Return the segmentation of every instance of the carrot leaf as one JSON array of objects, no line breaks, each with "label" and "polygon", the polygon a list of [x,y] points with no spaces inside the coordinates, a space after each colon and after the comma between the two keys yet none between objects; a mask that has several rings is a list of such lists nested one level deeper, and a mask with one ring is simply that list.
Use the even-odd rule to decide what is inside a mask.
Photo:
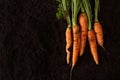
[{"label": "carrot leaf", "polygon": [[63,18],[67,20],[67,24],[70,26],[71,26],[70,13],[69,14],[70,10],[70,4],[71,4],[70,0],[57,0],[57,1],[59,4],[57,10],[56,16],[58,20]]}]

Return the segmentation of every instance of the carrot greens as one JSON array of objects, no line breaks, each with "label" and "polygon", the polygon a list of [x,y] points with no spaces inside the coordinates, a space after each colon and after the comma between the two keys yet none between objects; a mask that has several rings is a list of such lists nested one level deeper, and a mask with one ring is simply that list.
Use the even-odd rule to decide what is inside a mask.
[{"label": "carrot greens", "polygon": [[81,6],[81,0],[72,0],[71,4],[73,5],[71,5],[72,9],[72,25],[77,25],[77,16]]},{"label": "carrot greens", "polygon": [[87,13],[88,21],[88,29],[91,30],[92,28],[92,23],[91,25],[92,21],[92,15],[91,6],[89,0],[82,0],[83,5],[85,9],[86,15]]},{"label": "carrot greens", "polygon": [[59,4],[57,9],[58,11],[56,14],[57,19],[65,18],[67,21],[68,27],[71,27],[71,22],[70,15],[69,10],[70,12],[70,0],[57,0],[57,1]]},{"label": "carrot greens", "polygon": [[95,9],[94,7],[95,15],[95,22],[98,22],[98,17],[99,5],[99,0],[95,0]]}]

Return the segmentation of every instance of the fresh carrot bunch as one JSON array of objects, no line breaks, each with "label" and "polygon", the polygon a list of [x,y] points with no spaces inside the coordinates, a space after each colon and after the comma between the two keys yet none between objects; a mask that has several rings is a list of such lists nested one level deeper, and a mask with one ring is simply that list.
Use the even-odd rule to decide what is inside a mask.
[{"label": "fresh carrot bunch", "polygon": [[[88,0],[56,0],[59,2],[58,11],[56,14],[56,15],[58,19],[62,19],[62,18],[66,19],[68,27],[67,25],[65,34],[66,38],[66,51],[67,55],[66,58],[67,64],[71,63],[71,72],[77,62],[79,56],[82,56],[84,53],[85,48],[86,44],[87,39],[88,40],[91,52],[92,55],[94,60],[97,65],[99,64],[99,60],[97,48],[97,43],[103,48],[104,48],[103,43],[104,42],[103,37],[103,32],[102,27],[98,19],[99,4],[99,0],[95,0],[94,3],[95,1],[94,11],[92,11],[90,1]],[[73,50],[68,50],[72,47]],[[70,60],[71,59],[73,60]]]}]

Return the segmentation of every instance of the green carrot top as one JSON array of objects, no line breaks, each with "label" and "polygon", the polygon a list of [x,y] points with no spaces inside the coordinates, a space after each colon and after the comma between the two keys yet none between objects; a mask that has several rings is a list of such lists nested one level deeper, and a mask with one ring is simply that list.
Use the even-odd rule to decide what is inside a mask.
[{"label": "green carrot top", "polygon": [[92,13],[91,6],[89,0],[82,0],[82,4],[86,13],[86,14],[88,18],[88,30],[91,30],[92,28]]},{"label": "green carrot top", "polygon": [[95,15],[95,20],[94,18],[95,22],[98,22],[98,17],[99,5],[99,0],[95,0],[95,9],[94,7]]},{"label": "green carrot top", "polygon": [[69,14],[70,7],[70,3],[71,5],[70,0],[57,0],[58,3],[59,1],[58,9],[57,7],[58,12],[56,14],[57,19],[60,19],[65,18],[67,20],[67,24],[70,25],[68,27],[72,26],[71,25],[70,12]]},{"label": "green carrot top", "polygon": [[72,0],[71,3],[72,15],[72,25],[77,25],[77,16],[79,12],[81,5],[81,0]]}]

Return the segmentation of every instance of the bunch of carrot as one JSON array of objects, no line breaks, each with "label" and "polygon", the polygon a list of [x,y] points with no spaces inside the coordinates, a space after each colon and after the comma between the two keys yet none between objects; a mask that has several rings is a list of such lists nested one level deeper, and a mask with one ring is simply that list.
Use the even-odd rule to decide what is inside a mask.
[{"label": "bunch of carrot", "polygon": [[[96,64],[99,64],[99,61],[97,47],[97,43],[103,48],[104,48],[103,45],[104,40],[103,39],[103,32],[102,27],[98,19],[99,4],[99,0],[95,0],[94,3],[95,1],[94,11],[92,11],[90,1],[88,0],[56,0],[59,2],[58,11],[56,14],[56,15],[58,19],[65,18],[67,22],[67,26],[65,34],[66,34],[66,51],[67,55],[66,60],[68,65],[71,61],[72,65],[72,69],[71,67],[72,70],[77,62],[79,55],[82,56],[84,52],[86,44],[86,40],[88,39],[89,44],[91,52],[91,53]],[[69,50],[72,46],[72,52]]]}]

